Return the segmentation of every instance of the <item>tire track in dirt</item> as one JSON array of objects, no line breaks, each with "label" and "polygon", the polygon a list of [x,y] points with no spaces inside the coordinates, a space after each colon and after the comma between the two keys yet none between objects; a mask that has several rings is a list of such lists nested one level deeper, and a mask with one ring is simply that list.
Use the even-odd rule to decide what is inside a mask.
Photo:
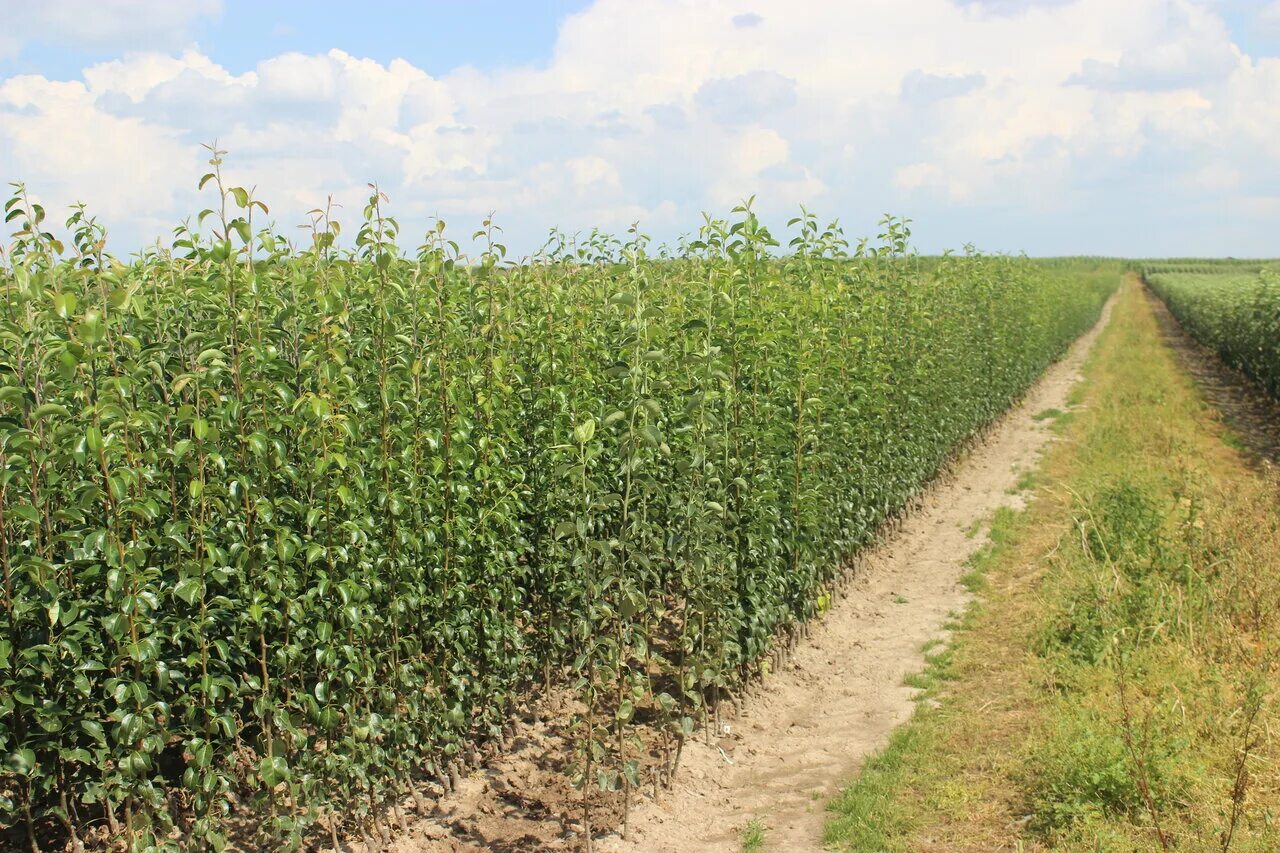
[{"label": "tire track in dirt", "polygon": [[709,745],[702,737],[688,744],[672,789],[636,805],[628,841],[612,835],[595,844],[599,851],[739,851],[743,826],[755,818],[766,826],[766,850],[820,850],[826,803],[871,754],[885,745],[893,729],[910,718],[917,690],[904,685],[904,678],[923,669],[925,643],[945,636],[945,623],[971,599],[961,582],[969,557],[986,542],[986,534],[970,535],[1000,507],[1020,508],[1024,499],[1017,493],[1020,476],[1034,467],[1043,448],[1054,439],[1050,419],[1037,420],[1034,415],[1049,409],[1068,410],[1068,396],[1094,343],[1109,318],[1114,296],[1096,325],[1077,342],[984,437],[923,495],[921,507],[903,521],[902,528],[862,556],[856,577],[783,666],[743,701],[727,732]]}]

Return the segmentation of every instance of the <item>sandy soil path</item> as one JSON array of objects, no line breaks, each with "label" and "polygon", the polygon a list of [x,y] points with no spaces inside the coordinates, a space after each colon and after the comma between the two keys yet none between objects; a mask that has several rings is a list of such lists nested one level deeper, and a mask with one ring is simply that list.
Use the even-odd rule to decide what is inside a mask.
[{"label": "sandy soil path", "polygon": [[820,850],[825,803],[871,753],[884,746],[893,728],[910,718],[916,691],[902,684],[905,677],[924,668],[924,644],[944,635],[944,623],[967,603],[969,595],[960,582],[968,559],[986,540],[985,533],[971,534],[1001,506],[1019,507],[1018,481],[1054,437],[1050,419],[1036,420],[1035,415],[1048,409],[1066,410],[1069,392],[1078,380],[1083,363],[1110,314],[1110,303],[1099,321],[963,459],[925,494],[923,506],[909,517],[899,531],[865,556],[859,575],[784,666],[745,702],[727,734],[710,746],[701,740],[689,746],[672,789],[636,807],[630,841],[614,837],[597,842],[598,851],[738,851],[744,825],[757,818],[767,827],[766,849],[793,851]]}]

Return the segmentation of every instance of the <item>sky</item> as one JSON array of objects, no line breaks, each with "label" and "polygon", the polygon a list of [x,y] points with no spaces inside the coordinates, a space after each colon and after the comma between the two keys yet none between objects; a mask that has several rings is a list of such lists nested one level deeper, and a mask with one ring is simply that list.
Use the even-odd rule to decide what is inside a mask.
[{"label": "sky", "polygon": [[331,195],[351,235],[373,180],[388,194],[410,251],[437,215],[462,245],[491,211],[513,256],[536,252],[550,229],[624,231],[634,222],[661,243],[695,232],[706,212],[722,217],[747,196],[778,234],[802,204],[824,219],[839,219],[849,236],[873,235],[883,213],[911,217],[916,247],[929,253],[971,244],[988,251],[1139,256],[1280,256],[1280,0],[445,0],[387,0],[363,5],[325,0],[0,0],[0,181],[21,181],[52,211],[81,200],[109,227],[110,244],[121,257],[170,234],[175,225],[216,201],[196,186],[209,158],[199,144],[217,139],[231,182],[254,188],[282,232],[289,234]]}]

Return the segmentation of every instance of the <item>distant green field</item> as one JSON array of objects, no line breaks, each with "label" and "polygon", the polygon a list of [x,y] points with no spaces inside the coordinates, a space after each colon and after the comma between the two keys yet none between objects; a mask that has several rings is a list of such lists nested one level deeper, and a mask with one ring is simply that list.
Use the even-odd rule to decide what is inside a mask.
[{"label": "distant green field", "polygon": [[1150,265],[1143,270],[1145,279],[1183,325],[1196,339],[1216,350],[1227,363],[1249,375],[1273,396],[1280,397],[1280,261],[1219,262],[1196,261],[1184,263],[1176,261]]}]

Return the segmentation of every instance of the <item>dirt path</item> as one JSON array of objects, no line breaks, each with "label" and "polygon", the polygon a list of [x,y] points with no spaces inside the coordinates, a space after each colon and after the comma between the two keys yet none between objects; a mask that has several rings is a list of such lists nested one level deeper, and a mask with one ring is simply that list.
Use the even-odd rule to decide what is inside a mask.
[{"label": "dirt path", "polygon": [[923,504],[890,539],[865,556],[858,578],[796,650],[788,664],[745,701],[728,734],[711,746],[700,740],[689,746],[673,787],[656,802],[647,799],[635,811],[630,842],[612,836],[596,845],[603,851],[739,851],[742,829],[753,818],[766,827],[766,850],[820,850],[825,804],[868,755],[885,745],[892,729],[912,715],[914,690],[902,684],[905,677],[924,668],[923,645],[944,635],[944,625],[970,598],[960,581],[968,558],[985,542],[985,533],[971,534],[1000,507],[1019,507],[1018,482],[1053,436],[1050,419],[1036,420],[1035,415],[1048,409],[1066,410],[1068,397],[1088,353],[1111,312],[1109,303],[1100,322],[1074,346],[950,473],[927,493]]}]

